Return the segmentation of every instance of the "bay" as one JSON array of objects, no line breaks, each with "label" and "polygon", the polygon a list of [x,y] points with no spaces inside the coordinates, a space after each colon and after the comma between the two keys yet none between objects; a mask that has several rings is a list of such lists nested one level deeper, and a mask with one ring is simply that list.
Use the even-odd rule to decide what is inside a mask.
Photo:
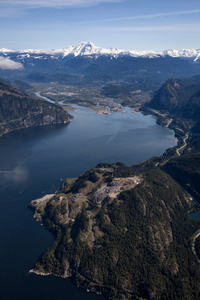
[{"label": "bay", "polygon": [[174,132],[156,124],[156,118],[152,116],[145,116],[140,113],[133,113],[131,109],[125,108],[126,113],[112,113],[108,116],[99,115],[87,108],[79,107],[72,113],[75,118],[68,126],[56,126],[38,127],[15,131],[0,138],[0,233],[0,262],[1,266],[0,279],[0,299],[40,299],[65,299],[72,300],[85,299],[102,299],[103,297],[76,288],[69,279],[63,279],[50,276],[39,276],[28,273],[39,257],[53,241],[53,235],[33,219],[32,213],[28,207],[31,200],[41,197],[46,194],[54,193],[59,187],[61,183],[60,179],[68,177],[76,177],[101,162],[111,163],[120,161],[130,166],[155,156],[160,156],[167,148],[175,146],[174,141]]}]

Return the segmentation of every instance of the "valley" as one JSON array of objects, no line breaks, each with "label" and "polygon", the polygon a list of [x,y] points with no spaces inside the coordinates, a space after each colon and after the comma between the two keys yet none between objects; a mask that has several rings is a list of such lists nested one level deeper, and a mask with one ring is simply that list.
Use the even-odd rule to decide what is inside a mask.
[{"label": "valley", "polygon": [[[73,105],[77,105],[86,107],[91,109],[100,114],[108,115],[110,110],[117,112],[124,112],[120,104],[115,102],[124,100],[119,98],[112,98],[104,96],[101,91],[103,87],[87,86],[80,87],[76,86],[70,86],[62,85],[57,83],[53,83],[50,88],[46,84],[40,85],[42,84],[33,84],[34,90],[43,89],[40,93],[42,96],[52,100],[57,104],[62,106],[66,111],[74,110]],[[33,97],[38,96],[38,93],[31,91],[31,96]]]},{"label": "valley", "polygon": [[[39,125],[60,124],[68,124],[49,131],[43,127],[26,129],[36,133],[35,144],[30,141],[25,152],[16,164],[20,168],[12,171],[13,193],[20,188],[19,195],[23,197],[24,191],[36,219],[53,234],[54,240],[41,250],[29,270],[31,274],[49,275],[65,278],[70,277],[76,286],[112,299],[198,299],[200,292],[199,280],[200,268],[197,259],[200,255],[199,239],[200,221],[189,218],[189,213],[199,210],[200,140],[200,77],[199,52],[189,52],[137,53],[100,49],[92,44],[83,43],[64,51],[47,53],[30,51],[26,53],[9,52],[3,53],[24,66],[16,71],[1,70],[0,75],[7,78],[1,82],[2,125],[7,126],[3,133],[9,132],[23,141],[29,137],[29,131],[12,133],[13,130]],[[1,173],[2,181],[8,184],[7,170]],[[8,93],[15,106],[8,105]],[[37,137],[41,130],[41,139],[37,143]],[[19,126],[9,125],[17,120]],[[11,106],[13,115],[8,110]],[[23,140],[23,134],[27,137]]]},{"label": "valley", "polygon": [[[42,203],[35,201],[31,202],[31,208],[34,212],[37,219],[42,221],[49,230],[54,233],[56,240],[37,262],[32,272],[39,274],[52,274],[63,277],[72,277],[76,285],[91,291],[102,294],[108,298],[115,299],[125,299],[150,298],[154,299],[173,298],[189,299],[190,285],[180,283],[187,277],[197,279],[199,275],[199,265],[195,263],[199,256],[197,245],[199,233],[199,223],[189,218],[189,212],[194,211],[199,208],[199,204],[193,201],[192,195],[199,201],[198,182],[200,166],[199,153],[193,142],[194,137],[192,129],[198,123],[199,103],[199,77],[183,82],[174,79],[165,83],[154,95],[151,101],[140,105],[140,109],[147,113],[155,114],[158,118],[158,123],[163,126],[173,128],[179,140],[178,146],[167,150],[163,156],[153,158],[143,163],[129,167],[119,163],[113,164],[99,164],[94,168],[75,179],[66,179],[64,183],[54,197]],[[187,107],[190,103],[191,99],[195,99],[196,110],[193,109],[194,117]],[[198,285],[195,285],[195,299],[199,291]],[[188,91],[183,99],[182,95],[184,91]],[[148,276],[149,272],[153,275],[151,280]],[[184,226],[184,231],[180,230],[180,226]],[[187,271],[183,271],[183,264]],[[186,260],[190,263],[185,265]],[[176,289],[171,288],[176,285]],[[198,138],[196,133],[195,140]]]}]

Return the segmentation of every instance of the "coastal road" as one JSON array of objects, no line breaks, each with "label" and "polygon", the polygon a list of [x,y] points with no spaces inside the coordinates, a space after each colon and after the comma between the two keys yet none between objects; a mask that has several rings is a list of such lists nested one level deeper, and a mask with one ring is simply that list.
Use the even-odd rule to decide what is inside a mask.
[{"label": "coastal road", "polygon": [[186,147],[187,143],[188,142],[186,142],[188,138],[188,134],[186,134],[184,140],[183,138],[183,143],[184,143],[181,147],[177,148],[176,151],[177,155],[180,156],[181,154],[180,155],[180,150],[184,149]]},{"label": "coastal road", "polygon": [[196,249],[195,244],[197,239],[200,235],[200,232],[198,231],[193,240],[192,245],[192,250],[198,261],[200,262],[200,259],[196,251]]}]

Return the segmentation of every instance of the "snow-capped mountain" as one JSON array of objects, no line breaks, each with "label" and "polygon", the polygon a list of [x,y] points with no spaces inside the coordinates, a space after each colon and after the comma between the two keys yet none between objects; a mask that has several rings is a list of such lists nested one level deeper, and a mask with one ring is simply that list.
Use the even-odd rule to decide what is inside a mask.
[{"label": "snow-capped mountain", "polygon": [[82,42],[75,46],[70,46],[66,48],[62,49],[50,50],[35,50],[31,49],[19,50],[10,50],[4,48],[0,49],[0,54],[5,56],[9,56],[9,54],[17,54],[19,59],[23,59],[27,58],[31,55],[38,59],[42,56],[51,56],[52,59],[56,59],[60,57],[64,58],[68,56],[74,56],[72,57],[83,56],[90,56],[96,58],[100,56],[109,56],[114,58],[123,57],[121,56],[141,57],[152,58],[168,56],[178,58],[178,57],[183,58],[192,59],[190,60],[197,61],[200,57],[200,49],[194,49],[172,50],[166,50],[162,52],[156,51],[150,50],[152,51],[144,51],[126,50],[110,48],[103,48],[95,46],[92,42]]},{"label": "snow-capped mountain", "polygon": [[91,43],[82,42],[76,46],[70,46],[63,49],[49,50],[35,50],[31,49],[19,50],[0,49],[0,77],[3,77],[17,80],[20,78],[40,82],[62,82],[74,84],[76,82],[89,84],[95,82],[123,81],[127,82],[140,81],[148,83],[153,81],[157,84],[170,78],[181,78],[198,75],[200,74],[200,50],[191,49],[177,50],[167,50],[162,52],[154,51],[143,51],[127,50],[108,48],[104,48],[98,47]]},{"label": "snow-capped mountain", "polygon": [[194,61],[197,61],[200,57],[200,49],[184,49],[177,51],[179,50],[175,50],[171,49],[169,50],[165,50],[162,55],[165,56],[167,55],[173,57],[179,57],[191,59]]}]

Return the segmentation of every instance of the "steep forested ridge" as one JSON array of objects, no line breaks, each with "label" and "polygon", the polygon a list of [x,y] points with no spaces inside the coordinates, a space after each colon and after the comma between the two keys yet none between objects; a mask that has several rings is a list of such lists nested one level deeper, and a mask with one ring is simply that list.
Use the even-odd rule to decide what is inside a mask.
[{"label": "steep forested ridge", "polygon": [[177,182],[164,172],[153,166],[142,164],[135,167],[127,167],[122,164],[106,165],[101,164],[76,179],[66,180],[59,191],[53,198],[43,201],[32,201],[31,206],[35,213],[35,217],[39,220],[43,220],[45,226],[55,234],[56,240],[52,245],[42,256],[34,268],[35,273],[53,274],[65,277],[72,276],[76,284],[89,290],[101,293],[113,299],[162,299],[191,299],[198,298],[200,291],[200,267],[192,251],[190,239],[200,227],[199,223],[189,219],[188,212],[194,209],[196,205],[184,191]]},{"label": "steep forested ridge", "polygon": [[4,134],[17,129],[25,128],[33,126],[55,124],[64,124],[69,122],[72,120],[72,116],[71,116],[60,107],[44,101],[32,99],[32,98],[20,91],[0,82],[0,135]]},{"label": "steep forested ridge", "polygon": [[188,80],[172,79],[167,80],[162,86],[155,94],[153,98],[146,106],[163,111],[162,110],[185,117],[186,118],[191,118],[195,117],[200,114],[199,106],[200,100],[200,78],[197,76],[193,77],[193,81],[189,78]]}]

